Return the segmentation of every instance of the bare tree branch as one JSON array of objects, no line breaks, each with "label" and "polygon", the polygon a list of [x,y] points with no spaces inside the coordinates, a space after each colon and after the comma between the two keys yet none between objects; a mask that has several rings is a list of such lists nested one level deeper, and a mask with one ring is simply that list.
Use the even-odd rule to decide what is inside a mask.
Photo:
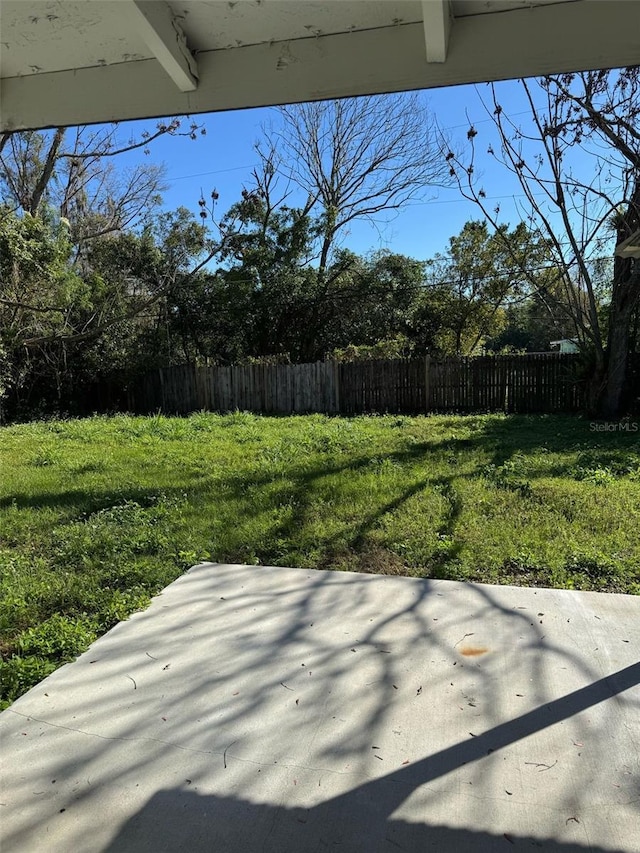
[{"label": "bare tree branch", "polygon": [[[527,217],[553,246],[566,308],[580,338],[590,343],[595,361],[590,399],[594,408],[603,400],[602,409],[614,414],[620,403],[632,313],[640,301],[640,276],[631,259],[616,259],[610,289],[608,333],[606,344],[602,324],[602,305],[595,253],[623,241],[640,223],[640,67],[609,71],[598,71],[547,77],[533,83],[521,80],[522,90],[529,105],[529,129],[523,130],[512,121],[499,104],[496,85],[492,85],[492,104],[484,104],[497,132],[500,149],[499,156],[490,145],[487,151],[516,177],[526,201]],[[500,209],[489,210],[484,189],[478,187],[474,164],[477,130],[469,128],[470,156],[468,162],[445,149],[445,157],[463,195],[476,203],[494,228],[498,230]],[[593,162],[591,173],[575,156],[576,149]],[[615,233],[611,226],[613,217],[617,223]]]},{"label": "bare tree branch", "polygon": [[369,218],[383,211],[397,210],[412,199],[423,196],[434,186],[446,181],[446,171],[440,158],[434,135],[434,124],[416,93],[410,94],[376,96],[292,105],[279,108],[280,126],[264,131],[271,145],[277,146],[282,162],[280,167],[286,176],[311,198],[317,199],[322,209],[323,229],[319,259],[319,275],[323,277],[338,233],[351,221]]}]

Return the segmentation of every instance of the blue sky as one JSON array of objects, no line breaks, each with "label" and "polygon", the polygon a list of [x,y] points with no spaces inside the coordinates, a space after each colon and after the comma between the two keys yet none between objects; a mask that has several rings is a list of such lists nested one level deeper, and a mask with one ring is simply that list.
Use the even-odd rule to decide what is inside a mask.
[{"label": "blue sky", "polygon": [[[206,135],[193,141],[186,138],[166,137],[153,142],[147,160],[166,164],[168,188],[164,195],[164,208],[173,209],[182,205],[198,213],[197,201],[202,191],[207,199],[215,186],[219,194],[218,210],[221,215],[238,199],[243,186],[250,184],[250,173],[257,160],[253,147],[260,134],[260,126],[274,119],[273,111],[267,108],[204,114],[193,119],[206,128]],[[457,188],[435,188],[422,203],[413,202],[387,222],[381,221],[375,227],[366,222],[355,222],[342,240],[343,244],[359,254],[383,248],[421,259],[431,258],[438,252],[446,252],[449,237],[459,233],[467,219],[482,218],[481,211],[472,203],[462,198]],[[480,156],[476,171],[493,207],[499,200],[502,219],[514,226],[522,219],[516,205],[522,191],[509,173],[484,154],[490,142],[498,149],[496,135],[480,98],[490,99],[489,86],[479,85],[424,91],[421,95],[440,126],[450,133],[453,142],[465,145],[469,119],[479,132],[476,141]],[[519,85],[515,80],[496,84],[499,101],[508,115],[516,121],[526,119],[526,106]],[[153,126],[154,122],[134,122],[122,126],[122,137]],[[139,152],[125,155],[130,163],[145,156]]]}]

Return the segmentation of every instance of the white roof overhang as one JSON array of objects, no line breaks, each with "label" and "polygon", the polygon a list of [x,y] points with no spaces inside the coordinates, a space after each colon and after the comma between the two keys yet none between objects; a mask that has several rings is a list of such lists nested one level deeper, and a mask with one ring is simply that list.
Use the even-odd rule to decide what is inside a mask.
[{"label": "white roof overhang", "polygon": [[623,0],[324,0],[79,0],[0,0],[0,131],[185,114],[450,85],[581,70],[632,65],[640,62],[640,3]]},{"label": "white roof overhang", "polygon": [[622,258],[629,258],[640,259],[640,229],[637,230],[629,237],[618,245],[615,250],[615,255]]}]

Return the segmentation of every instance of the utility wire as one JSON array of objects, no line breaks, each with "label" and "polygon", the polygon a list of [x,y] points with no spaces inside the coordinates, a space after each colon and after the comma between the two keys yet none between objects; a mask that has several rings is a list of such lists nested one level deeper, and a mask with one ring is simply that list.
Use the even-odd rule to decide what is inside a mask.
[{"label": "utility wire", "polygon": [[[227,173],[235,171],[248,170],[259,167],[260,163],[255,163],[247,165],[207,171],[188,175],[176,176],[167,180],[173,181],[184,180],[199,177],[211,175]],[[446,131],[469,127],[469,122],[440,128],[442,131]],[[528,109],[516,113],[510,114],[510,118],[514,118],[520,116],[531,113]],[[490,118],[485,118],[472,123],[474,127],[479,124],[485,123],[494,120]],[[450,202],[441,202],[445,204]]]}]

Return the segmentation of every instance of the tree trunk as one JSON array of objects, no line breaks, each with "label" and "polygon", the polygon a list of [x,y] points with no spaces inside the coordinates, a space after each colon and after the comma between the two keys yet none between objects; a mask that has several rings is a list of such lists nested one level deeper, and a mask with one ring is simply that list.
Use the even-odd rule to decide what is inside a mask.
[{"label": "tree trunk", "polygon": [[[618,257],[614,258],[614,270],[612,294],[609,317],[607,380],[601,406],[602,414],[606,417],[614,417],[619,414],[622,402],[630,340],[631,324],[633,313],[640,300],[640,259]],[[637,176],[632,197],[624,214],[617,223],[617,246],[638,228],[640,221],[640,177]]]},{"label": "tree trunk", "polygon": [[323,285],[327,267],[330,250],[332,246],[333,240],[336,232],[332,230],[327,230],[324,235],[322,243],[318,269],[318,282]]},{"label": "tree trunk", "polygon": [[611,325],[609,331],[609,342],[607,348],[607,378],[606,389],[602,401],[602,414],[606,417],[616,417],[620,412],[627,369],[627,360],[629,353],[629,336],[633,307],[627,302],[620,305],[612,303],[609,315],[609,321]]},{"label": "tree trunk", "polygon": [[597,415],[599,416],[603,414],[603,406],[602,401],[606,383],[606,365],[604,351],[600,348],[596,348],[593,369],[589,378],[587,389],[587,410],[590,415]]},{"label": "tree trunk", "polygon": [[66,128],[57,128],[47,155],[44,166],[33,191],[32,196],[29,202],[29,213],[34,217],[37,215],[42,198],[51,179],[57,160],[59,150],[65,134]]}]

